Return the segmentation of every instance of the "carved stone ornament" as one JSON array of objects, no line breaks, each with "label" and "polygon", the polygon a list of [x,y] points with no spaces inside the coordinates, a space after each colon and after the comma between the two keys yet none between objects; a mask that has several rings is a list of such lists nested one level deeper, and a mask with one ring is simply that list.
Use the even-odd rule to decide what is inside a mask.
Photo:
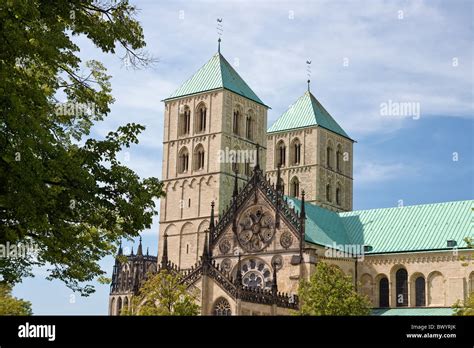
[{"label": "carved stone ornament", "polygon": [[229,273],[231,271],[232,267],[232,262],[229,258],[225,258],[221,263],[221,269],[227,273]]},{"label": "carved stone ornament", "polygon": [[252,207],[245,213],[243,215],[240,221],[239,226],[238,239],[241,245],[246,251],[251,252],[260,251],[269,245],[273,238],[275,232],[273,218],[268,213],[264,213],[261,207]]},{"label": "carved stone ornament", "polygon": [[228,254],[231,249],[231,243],[229,239],[225,238],[219,243],[219,249],[222,254]]},{"label": "carved stone ornament", "polygon": [[282,268],[283,264],[283,259],[281,255],[276,255],[272,257],[271,263],[272,267],[276,268],[276,270],[280,270]]},{"label": "carved stone ornament", "polygon": [[293,237],[291,233],[287,231],[287,232],[282,233],[281,237],[280,238],[280,243],[283,248],[287,249],[292,245],[293,241]]}]

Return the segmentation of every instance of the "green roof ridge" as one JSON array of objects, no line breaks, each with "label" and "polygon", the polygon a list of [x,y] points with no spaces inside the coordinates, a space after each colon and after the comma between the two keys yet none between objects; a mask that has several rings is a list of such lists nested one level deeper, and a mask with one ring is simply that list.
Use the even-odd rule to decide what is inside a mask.
[{"label": "green roof ridge", "polygon": [[326,110],[313,94],[309,91],[306,91],[303,95],[284,112],[273,124],[266,132],[269,133],[284,131],[299,128],[314,126],[319,126],[349,139],[351,139],[348,135],[342,128]]},{"label": "green roof ridge", "polygon": [[258,96],[253,91],[225,58],[218,52],[195,73],[187,80],[169,97],[163,100],[168,100],[222,88],[233,92],[256,102],[262,105],[266,106]]},{"label": "green roof ridge", "polygon": [[[465,237],[473,237],[473,219],[474,200],[433,203],[400,207],[381,208],[337,213],[311,203],[306,203],[305,240],[310,243],[324,246],[339,245],[370,245],[373,249],[366,254],[373,254],[428,251],[443,251],[452,249],[447,246],[447,240],[456,240],[458,248],[466,248]],[[301,210],[301,200],[292,197],[288,197],[294,204],[297,211]]]}]

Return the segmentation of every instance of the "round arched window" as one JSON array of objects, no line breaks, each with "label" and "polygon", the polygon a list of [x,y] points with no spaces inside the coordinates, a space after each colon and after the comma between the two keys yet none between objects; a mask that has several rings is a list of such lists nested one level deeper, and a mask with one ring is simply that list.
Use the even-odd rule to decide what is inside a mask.
[{"label": "round arched window", "polygon": [[214,315],[219,316],[229,316],[232,314],[231,311],[230,305],[227,299],[223,298],[219,298],[216,302],[214,306]]}]

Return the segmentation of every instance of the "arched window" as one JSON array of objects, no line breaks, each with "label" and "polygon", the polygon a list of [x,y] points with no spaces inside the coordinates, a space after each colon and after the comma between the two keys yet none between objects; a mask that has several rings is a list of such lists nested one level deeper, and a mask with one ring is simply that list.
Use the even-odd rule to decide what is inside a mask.
[{"label": "arched window", "polygon": [[191,111],[189,107],[188,106],[184,106],[183,108],[183,112],[180,114],[179,119],[179,135],[189,135],[190,131],[190,119]]},{"label": "arched window", "polygon": [[326,163],[328,168],[331,169],[332,169],[332,164],[333,150],[331,146],[328,146],[326,150],[327,150],[326,157]]},{"label": "arched window", "polygon": [[240,135],[240,111],[238,110],[234,110],[233,117],[233,133],[236,135]]},{"label": "arched window", "polygon": [[194,170],[200,170],[204,169],[205,164],[204,160],[205,158],[205,154],[203,146],[201,144],[197,146],[196,147],[194,151]]},{"label": "arched window", "polygon": [[384,277],[380,279],[379,284],[379,307],[383,308],[388,307],[389,307],[389,283],[388,278]]},{"label": "arched window", "polygon": [[299,181],[297,177],[293,177],[293,179],[291,181],[291,196],[295,197],[299,197]]},{"label": "arched window", "polygon": [[446,301],[445,300],[445,293],[444,276],[438,271],[434,271],[427,277],[428,285],[427,287],[428,295],[427,297],[429,306],[444,306]]},{"label": "arched window", "polygon": [[342,165],[342,146],[340,144],[337,146],[336,159],[336,169],[337,171],[341,171]]},{"label": "arched window", "polygon": [[402,268],[403,269],[399,269],[396,273],[396,306],[399,307],[404,307],[408,306],[408,274],[406,270]]},{"label": "arched window", "polygon": [[472,272],[469,277],[469,293],[473,293],[474,291],[474,272]]},{"label": "arched window", "polygon": [[423,307],[426,305],[425,286],[425,277],[421,276],[415,279],[415,306],[418,307]]},{"label": "arched window", "polygon": [[122,301],[121,297],[119,297],[117,303],[117,310],[116,315],[121,315],[122,305]]},{"label": "arched window", "polygon": [[327,184],[326,187],[326,199],[328,202],[332,202],[332,191],[331,184]]},{"label": "arched window", "polygon": [[336,203],[337,205],[341,205],[341,186],[338,182],[336,189]]},{"label": "arched window", "polygon": [[128,297],[125,297],[123,306],[125,310],[128,310],[129,308],[129,304]]},{"label": "arched window", "polygon": [[246,119],[246,138],[250,140],[253,140],[253,128],[254,126],[253,111],[251,110],[250,109]]},{"label": "arched window", "polygon": [[286,147],[283,141],[280,141],[277,145],[277,159],[276,164],[281,166],[284,167],[286,162]]},{"label": "arched window", "polygon": [[184,173],[188,171],[189,159],[189,155],[188,151],[186,147],[185,147],[183,148],[182,148],[179,154],[178,172],[180,173]]},{"label": "arched window", "polygon": [[301,158],[301,144],[298,139],[294,139],[291,146],[291,161],[292,165],[296,165],[300,164]]},{"label": "arched window", "polygon": [[115,315],[114,310],[115,312],[115,298],[114,296],[111,300],[109,312],[110,315]]},{"label": "arched window", "polygon": [[214,305],[214,315],[219,316],[228,316],[232,315],[230,305],[226,298],[220,297],[222,298],[217,299]]},{"label": "arched window", "polygon": [[196,112],[197,116],[196,121],[197,122],[196,127],[196,132],[199,133],[205,132],[206,128],[206,124],[207,110],[204,104],[200,104],[197,109]]}]

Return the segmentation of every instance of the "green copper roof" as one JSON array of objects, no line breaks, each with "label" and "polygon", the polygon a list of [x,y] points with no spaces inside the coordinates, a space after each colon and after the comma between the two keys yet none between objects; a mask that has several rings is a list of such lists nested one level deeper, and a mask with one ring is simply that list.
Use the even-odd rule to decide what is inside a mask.
[{"label": "green copper roof", "polygon": [[469,236],[473,236],[473,200],[420,205],[393,208],[376,209],[339,213],[350,240],[355,244],[369,245],[373,247],[372,253],[431,250],[447,249],[447,240],[456,240],[458,247],[467,247],[463,239]]},{"label": "green copper roof", "polygon": [[212,90],[222,88],[229,90],[258,103],[266,106],[234,69],[230,64],[220,53],[217,53],[190,78],[185,82],[169,97],[164,100],[168,100],[198,93]]},{"label": "green copper roof", "polygon": [[376,316],[449,316],[454,314],[453,308],[447,307],[421,307],[419,308],[377,308],[372,310],[371,315]]},{"label": "green copper roof", "polygon": [[[345,230],[345,228],[338,214],[334,212],[310,203],[305,203],[305,209],[307,217],[305,226],[306,236],[306,241],[314,244],[323,245],[333,245],[334,242],[340,245],[347,244],[352,244]],[[294,198],[288,198],[289,200],[293,201],[296,211],[300,212],[301,206],[301,201]]]},{"label": "green copper roof", "polygon": [[[336,213],[309,203],[305,204],[307,218],[305,226],[305,240],[310,243],[326,246],[339,245],[370,245],[373,249],[367,254],[440,250],[447,249],[447,240],[456,240],[458,248],[466,248],[465,237],[474,237],[473,226],[473,218],[474,200],[460,201],[410,206],[395,208],[388,208]],[[300,211],[301,201],[294,198],[289,198],[294,202],[296,211]]]},{"label": "green copper roof", "polygon": [[314,96],[307,90],[294,104],[290,106],[288,110],[279,117],[275,122],[267,131],[268,133],[284,131],[297,128],[316,126],[320,126],[336,133],[350,139],[348,135],[324,108]]}]

